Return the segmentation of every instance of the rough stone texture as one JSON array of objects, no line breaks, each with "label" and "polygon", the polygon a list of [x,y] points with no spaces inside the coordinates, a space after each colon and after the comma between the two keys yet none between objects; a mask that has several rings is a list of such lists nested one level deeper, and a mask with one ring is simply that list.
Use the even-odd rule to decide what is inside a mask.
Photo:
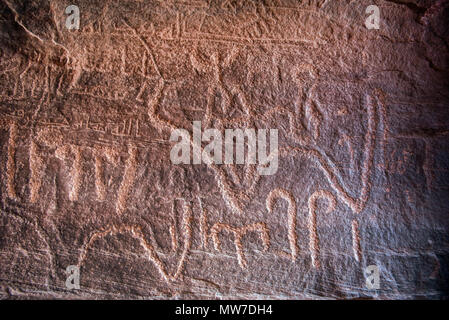
[{"label": "rough stone texture", "polygon": [[[449,277],[449,160],[448,1],[320,0],[301,1],[285,0],[247,1],[240,0],[102,1],[25,1],[1,0],[0,7],[0,297],[4,298],[282,298],[448,298]],[[170,160],[170,133],[175,127],[191,130],[193,120],[201,120],[204,128],[273,128],[279,130],[279,169],[273,176],[259,176],[253,165],[173,165]],[[71,4],[79,5],[81,18],[80,30],[66,30],[64,9]],[[66,266],[78,265],[81,269],[81,290],[66,290]],[[380,268],[380,290],[369,290],[365,285],[364,269],[371,264]],[[364,24],[370,3],[381,8],[380,30],[368,30]]]}]

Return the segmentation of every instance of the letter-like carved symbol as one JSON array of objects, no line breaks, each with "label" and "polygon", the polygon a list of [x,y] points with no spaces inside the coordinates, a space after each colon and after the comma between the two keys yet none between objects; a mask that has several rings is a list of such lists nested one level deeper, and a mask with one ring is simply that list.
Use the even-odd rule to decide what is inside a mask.
[{"label": "letter-like carved symbol", "polygon": [[31,141],[29,151],[30,173],[30,179],[29,183],[30,187],[30,202],[35,203],[38,201],[40,188],[42,183],[43,172],[45,168],[45,164],[40,155],[39,149],[37,144],[33,141]]},{"label": "letter-like carved symbol", "polygon": [[[358,214],[362,212],[366,206],[369,199],[372,186],[371,178],[373,173],[374,154],[376,143],[376,133],[378,126],[378,118],[376,114],[378,109],[382,107],[384,100],[380,98],[383,94],[381,90],[375,90],[375,92],[366,96],[368,118],[367,129],[365,134],[364,151],[364,158],[361,170],[361,188],[358,196],[354,197],[339,179],[340,173],[335,164],[329,158],[326,153],[320,151],[312,144],[307,142],[303,143],[298,147],[287,147],[285,151],[301,152],[308,157],[315,160],[326,177],[331,186],[334,190],[337,197],[355,213]],[[358,228],[358,223],[354,220],[352,227],[354,258],[359,262],[361,258],[360,238]]]},{"label": "letter-like carved symbol", "polygon": [[[92,244],[97,240],[105,237],[109,235],[129,234],[134,238],[138,240],[145,251],[148,259],[153,263],[164,280],[170,282],[177,280],[181,275],[191,247],[192,239],[192,221],[193,217],[192,208],[192,204],[185,203],[183,208],[182,227],[184,238],[184,246],[183,244],[181,255],[176,266],[174,273],[170,273],[157,252],[157,250],[150,240],[149,242],[141,227],[137,225],[129,225],[125,224],[119,225],[114,225],[104,230],[94,232],[86,243],[79,258],[78,266],[80,267],[86,259],[88,251]],[[173,250],[176,250],[178,244],[174,245],[173,236],[174,228],[170,227],[170,231],[172,238],[172,242]]]},{"label": "letter-like carved symbol", "polygon": [[245,234],[251,231],[256,232],[256,231],[260,232],[264,247],[264,251],[267,251],[269,248],[269,233],[267,228],[264,223],[259,222],[254,224],[248,225],[241,227],[233,227],[229,225],[221,223],[216,223],[211,229],[211,235],[213,240],[214,246],[216,251],[221,251],[220,244],[221,244],[218,235],[220,231],[224,230],[228,232],[232,232],[234,235],[234,243],[236,248],[239,265],[244,269],[247,267],[247,262],[243,250],[242,239]]},{"label": "letter-like carved symbol", "polygon": [[128,152],[129,156],[127,160],[124,174],[123,179],[118,192],[118,197],[116,207],[117,213],[121,214],[125,211],[127,202],[132,188],[134,183],[137,167],[137,158],[138,152],[136,146],[128,146]]},{"label": "letter-like carved symbol", "polygon": [[10,126],[9,139],[7,158],[7,186],[8,196],[13,199],[16,199],[17,197],[14,184],[16,167],[15,160],[16,147],[17,135],[17,124],[13,122]]},{"label": "letter-like carved symbol", "polygon": [[83,164],[82,147],[75,145],[64,145],[57,148],[55,153],[58,158],[64,161],[67,161],[71,152],[74,156],[74,160],[72,164],[71,173],[72,180],[71,182],[72,186],[70,191],[69,196],[70,201],[78,201],[79,194],[82,182],[83,174]]},{"label": "letter-like carved symbol", "polygon": [[103,162],[105,158],[114,165],[117,165],[119,157],[118,151],[113,148],[109,147],[102,148],[94,148],[95,166],[95,181],[97,196],[98,200],[105,201],[107,192],[105,183],[104,178],[104,164]]},{"label": "letter-like carved symbol", "polygon": [[216,251],[221,251],[221,242],[219,238],[220,232],[225,231],[234,235],[234,244],[236,249],[238,262],[241,268],[246,269],[247,263],[242,242],[242,238],[249,232],[259,232],[264,248],[264,252],[268,250],[270,245],[270,238],[269,231],[265,223],[261,222],[251,224],[239,227],[232,226],[224,223],[215,223],[210,230],[210,235],[208,232],[208,225],[207,210],[204,208],[200,197],[198,197],[199,206],[201,211],[200,224],[199,226],[203,245],[203,249],[207,247],[208,239],[212,237],[213,244]]},{"label": "letter-like carved symbol", "polygon": [[317,205],[316,203],[319,198],[325,198],[328,202],[328,206],[325,213],[329,213],[335,210],[336,203],[336,199],[330,192],[323,190],[318,190],[312,194],[308,201],[309,209],[308,226],[309,224],[309,248],[311,255],[312,260],[312,264],[314,268],[318,268],[320,266],[319,257],[319,252],[320,252],[318,235],[317,230],[316,213]]},{"label": "letter-like carved symbol", "polygon": [[267,210],[271,213],[273,209],[276,198],[281,198],[285,199],[288,203],[288,239],[289,239],[291,254],[290,252],[292,263],[296,260],[298,253],[299,249],[297,243],[296,223],[296,219],[297,207],[296,202],[292,194],[285,190],[281,189],[275,189],[271,191],[266,200],[266,204]]},{"label": "letter-like carved symbol", "polygon": [[[194,69],[199,72],[210,73],[212,77],[212,82],[207,91],[207,98],[208,102],[202,122],[204,128],[210,127],[213,122],[219,130],[227,127],[231,127],[237,124],[243,127],[254,127],[254,120],[257,116],[255,112],[255,107],[250,104],[243,90],[237,84],[225,85],[222,78],[222,68],[227,67],[235,60],[239,52],[236,48],[233,48],[230,53],[223,57],[217,52],[211,55],[208,63],[202,60],[198,54],[191,55],[191,61]],[[234,212],[239,214],[243,214],[244,205],[251,199],[255,192],[256,187],[261,175],[254,165],[249,164],[239,167],[235,165],[218,166],[213,163],[207,163],[214,173],[217,184],[228,207]],[[161,78],[154,94],[148,98],[148,114],[150,122],[161,132],[169,128],[172,132],[177,129],[178,136],[182,133],[191,146],[194,146],[194,141],[187,136],[186,131],[187,126],[178,119],[167,118],[161,115],[160,111],[162,99],[166,91],[173,86]],[[231,102],[233,97],[237,98],[242,106],[243,115],[235,119],[229,119],[228,111],[231,107]],[[217,93],[221,94],[223,100],[222,105],[222,112],[216,115],[212,113],[215,108],[213,96]],[[239,177],[239,171],[242,172]],[[183,160],[179,158],[178,161]]]}]

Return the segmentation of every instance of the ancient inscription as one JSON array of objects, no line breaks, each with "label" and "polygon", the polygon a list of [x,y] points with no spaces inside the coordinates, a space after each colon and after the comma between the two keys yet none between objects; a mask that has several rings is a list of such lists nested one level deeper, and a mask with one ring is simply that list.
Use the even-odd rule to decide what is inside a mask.
[{"label": "ancient inscription", "polygon": [[[73,5],[56,1],[31,1],[28,8],[6,0],[0,4],[0,239],[0,297],[59,297],[66,298],[334,298],[447,298],[449,182],[448,71],[447,18],[449,3],[443,0],[428,5],[424,2],[378,1],[376,5],[363,1],[226,1],[178,0],[174,1],[125,1],[95,5],[86,0]],[[251,133],[267,132],[276,131],[276,171],[263,175],[271,162],[258,163],[252,151],[275,146],[272,140],[251,139]],[[170,161],[177,142],[169,137],[177,131],[189,153],[189,161]],[[372,291],[364,272],[375,265],[380,284]]]}]

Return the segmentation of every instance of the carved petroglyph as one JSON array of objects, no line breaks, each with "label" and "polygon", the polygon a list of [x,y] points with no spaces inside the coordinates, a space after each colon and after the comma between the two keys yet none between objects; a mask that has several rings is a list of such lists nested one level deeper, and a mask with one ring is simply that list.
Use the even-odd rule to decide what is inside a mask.
[{"label": "carved petroglyph", "polygon": [[[194,69],[207,74],[212,74],[213,85],[208,86],[207,97],[207,104],[204,118],[204,127],[206,128],[214,123],[214,126],[221,130],[229,126],[239,125],[248,127],[252,126],[256,117],[253,106],[249,102],[239,85],[231,84],[227,86],[223,83],[222,70],[236,60],[239,52],[234,46],[225,57],[221,57],[220,52],[214,52],[210,57],[210,63],[207,63],[200,57],[198,51],[189,56]],[[233,211],[242,214],[243,212],[243,203],[248,200],[253,196],[256,185],[260,178],[259,172],[255,170],[255,166],[250,164],[243,167],[243,180],[236,174],[238,166],[232,165],[228,165],[221,167],[212,163],[208,165],[214,170],[216,180],[226,202]],[[231,108],[231,101],[233,96],[237,97],[243,107],[241,117],[229,119],[228,112]],[[218,92],[222,98],[220,115],[215,115],[215,96]]]},{"label": "carved petroglyph", "polygon": [[[222,59],[217,51],[210,56],[210,64],[205,62],[199,57],[198,53],[192,54],[190,57],[194,69],[206,73],[212,73],[213,84],[208,87],[207,96],[207,105],[203,123],[205,128],[214,121],[214,126],[223,131],[227,125],[250,125],[255,118],[254,109],[248,102],[242,90],[237,85],[231,85],[228,89],[222,81],[221,68],[229,66],[235,59],[238,54],[238,50],[233,48],[229,54]],[[254,165],[246,165],[242,168],[244,177],[243,182],[236,173],[236,166],[232,165],[219,166],[209,162],[208,166],[215,172],[215,178],[224,198],[230,209],[239,214],[243,214],[243,202],[248,201],[252,196],[260,176]],[[175,130],[186,126],[181,123],[176,123],[169,119],[163,118],[159,113],[159,105],[164,92],[167,85],[165,80],[161,78],[158,84],[154,95],[148,99],[148,115],[154,126],[161,132],[165,129]],[[231,96],[237,96],[243,107],[243,114],[240,118],[234,119],[228,119],[227,112],[231,107]],[[221,112],[222,116],[213,116],[215,93],[219,93],[223,99],[221,106]],[[193,147],[193,142],[189,137],[188,140]]]},{"label": "carved petroglyph", "polygon": [[238,261],[239,265],[243,268],[247,268],[247,261],[244,252],[242,242],[242,238],[249,232],[259,232],[265,251],[269,249],[269,233],[267,227],[264,223],[260,222],[240,227],[235,227],[227,224],[221,223],[217,223],[212,226],[211,231],[211,236],[213,240],[215,250],[221,251],[221,243],[219,237],[219,233],[223,231],[227,231],[228,233],[232,233],[234,237],[234,244],[236,249]]},{"label": "carved petroglyph", "polygon": [[9,131],[9,138],[7,156],[7,165],[6,169],[7,179],[7,188],[8,196],[13,199],[17,199],[17,196],[15,188],[15,173],[16,171],[15,156],[17,144],[17,124],[13,122],[10,126]]},{"label": "carved petroglyph", "polygon": [[356,198],[352,197],[341,182],[340,175],[336,165],[331,161],[327,155],[308,145],[297,147],[286,147],[283,151],[288,153],[292,152],[294,153],[298,152],[311,157],[317,161],[319,166],[322,170],[330,184],[336,192],[340,199],[355,213],[359,213],[363,211],[368,201],[372,184],[371,179],[373,168],[374,151],[376,139],[377,121],[376,107],[372,95],[367,95],[368,125],[365,135],[364,150],[364,158],[361,170],[361,183],[362,187],[359,196]]},{"label": "carved petroglyph", "polygon": [[[360,198],[356,199],[352,198],[339,181],[339,175],[336,168],[326,155],[317,150],[297,147],[288,149],[293,152],[300,150],[315,159],[322,168],[325,174],[341,199],[356,213],[360,212],[367,201],[370,187],[369,181],[371,172],[370,164],[373,157],[373,147],[375,142],[376,118],[374,105],[368,97],[369,102],[368,111],[368,127],[365,139],[365,156],[362,177],[362,189]],[[65,161],[73,157],[70,173],[71,179],[71,190],[68,197],[72,201],[78,201],[83,177],[83,147],[72,145],[64,145],[58,147],[55,152],[56,156]],[[128,150],[128,158],[125,164],[123,179],[118,192],[116,208],[118,214],[123,213],[126,209],[129,197],[135,177],[137,165],[137,148],[130,146]],[[242,179],[237,172],[235,167],[227,167],[227,172],[223,169],[216,166],[211,166],[215,171],[218,184],[220,189],[231,204],[237,203],[243,199],[248,200],[248,193],[239,193],[234,191],[231,186],[242,184]],[[288,223],[290,248],[290,257],[295,262],[298,252],[296,229],[296,216],[291,212],[296,212],[296,203],[291,194],[281,189],[277,189],[272,191],[267,199],[267,209],[272,212],[274,204],[274,199],[278,197],[286,199],[289,203]],[[214,243],[219,243],[217,234],[221,231],[226,231],[234,234],[235,244],[240,244],[237,248],[240,266],[246,266],[246,260],[241,248],[241,232],[258,231],[262,233],[266,231],[260,224],[238,228],[223,223],[219,223],[213,226]],[[30,196],[31,202],[36,202],[43,168],[37,169],[36,164],[43,161],[38,154],[38,146],[33,142],[30,151],[30,166],[36,169],[31,169],[30,190]],[[174,124],[158,115],[157,108],[166,86],[165,81],[161,79],[152,100],[149,100],[149,115],[153,123],[158,125],[160,129],[175,128]],[[95,183],[97,196],[100,201],[104,200],[106,196],[106,189],[103,180],[103,167],[101,153],[96,152],[94,156],[95,166]],[[243,175],[244,180],[253,182],[249,190],[253,190],[259,178],[254,166],[249,166]],[[318,138],[320,121],[315,123],[311,119],[310,132],[312,139]],[[207,225],[207,217],[203,216],[202,224],[203,242],[206,246],[208,237],[207,232],[203,232]],[[311,250],[312,254],[313,265],[318,267],[319,263],[317,256],[320,249],[315,245],[313,247],[318,249]],[[175,228],[170,225],[169,230],[171,235],[173,248],[177,248],[178,245],[174,238]],[[316,221],[315,221],[310,229],[316,236]],[[355,259],[359,260],[360,249]],[[359,243],[359,240],[354,238],[355,243]],[[306,107],[305,114],[309,113]],[[320,119],[318,115],[314,119]],[[315,117],[305,116],[312,119]],[[302,142],[307,141],[301,138]]]},{"label": "carved petroglyph", "polygon": [[[45,127],[37,132],[37,138],[38,142],[54,151],[54,156],[62,161],[66,167],[69,167],[69,181],[70,186],[69,197],[69,201],[78,201],[85,181],[86,165],[88,160],[87,157],[92,157],[95,173],[95,189],[98,201],[105,201],[109,188],[106,184],[104,174],[104,162],[106,161],[116,167],[118,166],[120,159],[119,149],[115,147],[97,145],[89,146],[84,146],[65,143],[58,129],[46,128]],[[128,149],[128,157],[125,163],[123,178],[118,190],[116,209],[119,214],[126,210],[128,199],[133,186],[137,165],[138,148],[131,144]],[[43,156],[44,152],[39,152],[39,145],[33,140],[30,146],[30,200],[33,204],[37,201],[43,173],[45,168]]]},{"label": "carved petroglyph", "polygon": [[117,204],[116,208],[118,213],[121,214],[126,208],[127,202],[134,183],[136,173],[137,165],[137,156],[138,152],[136,146],[128,146],[128,158],[126,162],[126,165],[124,174],[123,179],[118,192]]},{"label": "carved petroglyph", "polygon": [[[191,204],[189,205],[185,200],[183,211],[182,223],[183,239],[184,237],[182,251],[175,269],[171,274],[158,254],[157,250],[151,242],[147,240],[147,237],[142,228],[136,225],[129,225],[125,224],[117,225],[113,225],[100,231],[96,231],[92,233],[83,248],[78,261],[78,266],[81,267],[84,263],[87,257],[89,250],[96,241],[103,238],[120,234],[128,234],[139,241],[141,245],[144,249],[147,255],[148,260],[153,263],[164,280],[169,283],[178,280],[181,276],[191,247],[192,237],[192,224],[193,214]],[[177,245],[172,248],[173,249],[177,248]]]},{"label": "carved petroglyph", "polygon": [[[345,192],[338,192],[344,190],[333,175],[334,167],[326,165],[326,156],[315,150],[311,149],[306,152],[317,159],[340,197],[347,204],[356,212],[361,212],[360,207],[366,203],[367,192],[368,188],[367,183],[370,169],[367,164],[372,157],[372,152],[365,152],[365,168],[362,174],[362,182],[366,187],[362,190],[360,199],[355,200]],[[75,146],[61,146],[56,151],[56,155],[62,159],[67,160],[72,153],[73,159],[71,172],[72,180],[72,186],[69,197],[73,202],[79,198],[79,191],[83,175],[82,164],[83,160],[81,147]],[[267,209],[272,212],[274,204],[274,199],[278,197],[285,198],[289,202],[288,224],[291,260],[295,262],[298,252],[296,229],[296,218],[294,212],[296,212],[296,203],[292,195],[284,190],[276,189],[271,192],[267,199]],[[259,223],[239,228],[222,223],[216,223],[212,229],[214,243],[219,249],[218,233],[222,231],[233,232],[239,263],[242,267],[246,267],[246,261],[241,244],[241,239],[246,232],[257,231],[265,235],[268,230]],[[119,214],[125,210],[130,191],[135,177],[137,149],[131,146],[128,150],[128,159],[125,166],[124,176],[119,190],[116,209]],[[225,181],[220,185],[224,194],[229,198],[238,195],[228,186],[241,183],[241,178],[236,172],[234,167],[228,168],[232,183],[228,179],[223,170],[215,167],[220,182]],[[165,85],[162,79],[150,104],[149,114],[153,122],[159,124],[161,129],[174,126],[167,120],[162,119],[156,112],[158,101],[162,95]],[[95,156],[96,184],[97,196],[99,200],[105,200],[105,188],[102,178],[103,172],[100,156],[97,152]],[[320,266],[318,256],[319,251],[315,217],[309,224],[311,236],[311,253],[314,267]],[[368,151],[372,146],[371,140],[375,131],[375,124],[369,123],[365,140]],[[244,176],[247,181],[257,181],[255,166],[250,166]],[[201,225],[203,236],[203,244],[207,244],[208,235],[204,230],[207,226],[207,216],[203,215]],[[310,126],[311,135],[315,140],[319,135],[318,122]],[[169,228],[172,239],[172,247],[176,249],[178,245],[174,237],[175,229],[172,224]],[[373,122],[374,107],[369,107],[369,122]],[[357,238],[354,243],[358,243]],[[241,200],[241,196],[237,197]],[[357,254],[356,259],[359,259]]]},{"label": "carved petroglyph", "polygon": [[318,190],[311,195],[308,201],[309,213],[308,217],[309,239],[309,248],[311,256],[312,261],[312,265],[315,269],[320,267],[320,262],[319,258],[320,248],[317,227],[317,200],[321,198],[326,199],[328,203],[325,213],[329,213],[335,210],[336,206],[336,201],[334,196],[330,192],[323,190]]},{"label": "carved petroglyph", "polygon": [[[208,88],[208,101],[205,119],[205,127],[209,127],[210,125],[214,100],[215,92],[219,93],[223,99],[221,106],[222,115],[227,115],[230,108],[231,100],[231,94],[237,94],[241,93],[235,86],[230,88],[231,90],[225,87],[222,78],[222,68],[227,67],[235,60],[238,54],[238,50],[234,47],[227,56],[222,59],[219,52],[214,52],[210,58],[210,63],[205,62],[196,51],[195,54],[190,55],[190,60],[194,69],[200,72],[208,74],[212,72],[213,85]],[[227,126],[227,124],[224,118],[220,124]],[[250,110],[246,110],[247,114],[251,112]],[[243,104],[246,108],[247,105]],[[241,98],[244,95],[240,95]]]},{"label": "carved petroglyph", "polygon": [[145,39],[136,29],[129,25],[129,23],[124,19],[122,20],[125,24],[131,31],[139,40],[145,49],[146,52],[150,58],[152,64],[158,76],[162,79],[164,79],[157,63],[152,49],[151,46]]},{"label": "carved petroglyph", "polygon": [[362,255],[360,243],[360,239],[359,228],[357,220],[354,219],[352,222],[351,226],[352,234],[352,241],[353,253],[354,257],[358,263],[361,259]]},{"label": "carved petroglyph", "polygon": [[200,222],[199,227],[202,243],[203,250],[207,247],[209,237],[208,230],[208,215],[206,210],[203,206],[202,198],[198,197],[198,201],[200,209]]},{"label": "carved petroglyph", "polygon": [[94,152],[95,162],[95,183],[97,196],[98,200],[102,201],[106,200],[107,190],[104,180],[104,160],[105,158],[111,163],[115,166],[119,163],[119,153],[114,148],[106,147],[101,148],[95,148]]},{"label": "carved petroglyph", "polygon": [[[361,188],[359,196],[356,198],[352,197],[345,187],[340,177],[341,176],[337,167],[326,154],[312,146],[306,144],[300,147],[287,147],[284,151],[288,153],[293,152],[299,152],[315,160],[326,177],[331,186],[336,192],[339,198],[355,213],[361,213],[367,204],[372,186],[371,178],[373,173],[373,168],[374,150],[376,142],[377,125],[378,121],[376,104],[382,104],[382,102],[378,97],[382,94],[378,89],[375,97],[370,95],[366,96],[367,108],[368,126],[365,134],[364,151],[364,158],[361,170]],[[361,253],[359,244],[354,254],[355,259],[359,262]],[[353,239],[357,245],[359,241],[358,233],[353,233]]]},{"label": "carved petroglyph", "polygon": [[72,189],[69,194],[69,197],[71,201],[77,201],[79,196],[79,192],[82,181],[83,176],[82,175],[83,170],[82,165],[82,157],[81,148],[78,146],[72,146],[72,153],[73,151],[75,157],[74,160],[72,170],[72,175],[73,181],[72,179],[73,186],[72,184]]},{"label": "carved petroglyph", "polygon": [[351,170],[354,169],[355,163],[355,152],[353,147],[353,143],[351,141],[351,137],[345,134],[344,133],[342,137],[338,142],[340,146],[343,146],[345,143],[349,152],[350,160],[350,168]]},{"label": "carved petroglyph", "polygon": [[263,244],[264,251],[268,250],[270,246],[270,239],[269,230],[266,224],[262,222],[259,222],[239,227],[233,226],[229,224],[220,222],[215,223],[209,230],[208,217],[208,212],[203,206],[201,198],[198,199],[200,210],[200,224],[199,226],[203,249],[207,249],[208,245],[208,241],[211,237],[214,247],[214,249],[221,252],[221,242],[219,236],[224,230],[228,234],[232,233],[234,240],[234,245],[236,250],[238,263],[242,269],[247,269],[247,261],[242,242],[244,236],[250,232],[256,232],[260,234],[260,238]]},{"label": "carved petroglyph", "polygon": [[[363,26],[365,5],[352,1],[213,1],[179,0],[146,2],[141,0],[96,7],[83,3],[80,30],[72,33],[64,27],[66,3],[21,6],[8,1],[1,19],[0,78],[0,140],[2,152],[0,202],[1,217],[28,217],[49,243],[44,253],[52,263],[38,265],[49,275],[48,294],[33,286],[39,270],[26,266],[30,252],[28,235],[13,245],[6,236],[0,256],[23,261],[27,272],[20,272],[0,263],[6,295],[64,295],[59,288],[58,267],[77,257],[82,271],[83,295],[122,297],[218,298],[227,297],[299,297],[304,287],[308,298],[314,295],[349,298],[366,296],[357,277],[362,265],[373,260],[382,264],[385,277],[396,276],[382,285],[382,295],[402,298],[402,288],[411,287],[416,298],[416,278],[420,291],[435,297],[441,290],[434,290],[444,277],[444,212],[447,206],[443,200],[447,184],[446,141],[447,95],[444,89],[445,55],[440,18],[445,16],[446,0],[430,5],[383,4],[388,8],[388,26],[374,33]],[[170,130],[191,128],[192,121],[201,121],[205,129],[278,129],[282,157],[277,175],[262,178],[253,164],[186,164],[175,166],[169,162]],[[397,271],[408,268],[412,277],[410,286]],[[435,255],[439,269],[434,269],[436,263],[421,258]],[[424,284],[428,275],[435,278],[430,286]],[[108,274],[108,281],[98,281],[102,274]],[[118,253],[105,252],[109,244]],[[143,279],[149,270],[157,276]],[[393,264],[386,260],[400,254]],[[180,210],[179,197],[187,204]],[[189,139],[190,149],[195,149],[194,141]],[[128,272],[130,264],[139,272]],[[95,267],[105,260],[105,268]]]},{"label": "carved petroglyph", "polygon": [[95,183],[97,196],[98,200],[103,201],[106,199],[106,187],[104,181],[103,182],[104,176],[104,171],[102,159],[101,154],[97,153],[96,151],[95,158]]},{"label": "carved petroglyph", "polygon": [[30,203],[36,203],[39,197],[39,192],[41,187],[42,181],[43,172],[45,165],[42,158],[39,153],[39,149],[37,144],[33,141],[31,141],[30,144],[29,156],[30,170]]},{"label": "carved petroglyph", "polygon": [[266,200],[266,205],[268,212],[272,212],[274,208],[275,200],[279,198],[286,200],[288,204],[287,220],[288,230],[288,236],[290,248],[290,255],[292,262],[296,262],[295,261],[298,255],[299,249],[297,242],[297,236],[296,227],[297,223],[296,221],[297,207],[295,199],[291,193],[283,189],[273,189],[269,194]]},{"label": "carved petroglyph", "polygon": [[70,171],[71,183],[71,189],[69,193],[69,197],[70,201],[78,201],[79,194],[83,176],[83,166],[82,147],[75,145],[64,145],[57,148],[55,152],[56,157],[65,162],[68,162],[72,153],[74,159]]}]

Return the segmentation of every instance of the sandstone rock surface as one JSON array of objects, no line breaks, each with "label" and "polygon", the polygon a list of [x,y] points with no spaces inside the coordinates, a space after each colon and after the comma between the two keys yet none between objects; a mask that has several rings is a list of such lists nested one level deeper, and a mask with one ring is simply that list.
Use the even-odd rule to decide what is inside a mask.
[{"label": "sandstone rock surface", "polygon": [[[106,1],[2,0],[0,8],[0,298],[35,298],[262,299],[378,298],[382,299],[447,298],[449,281],[449,72],[448,40],[449,2],[424,0],[393,1],[277,0],[252,1],[234,0]],[[200,121],[205,128],[278,129],[279,139],[279,165],[275,175],[260,175],[255,165],[172,164],[170,134],[175,129],[192,130],[192,121]],[[66,288],[66,267],[75,265],[80,271],[80,290]],[[79,29],[68,30],[66,8],[75,3],[80,11]],[[366,28],[367,6],[376,4],[380,13],[379,29]],[[365,269],[377,265],[380,278],[379,289],[366,288]]]}]

